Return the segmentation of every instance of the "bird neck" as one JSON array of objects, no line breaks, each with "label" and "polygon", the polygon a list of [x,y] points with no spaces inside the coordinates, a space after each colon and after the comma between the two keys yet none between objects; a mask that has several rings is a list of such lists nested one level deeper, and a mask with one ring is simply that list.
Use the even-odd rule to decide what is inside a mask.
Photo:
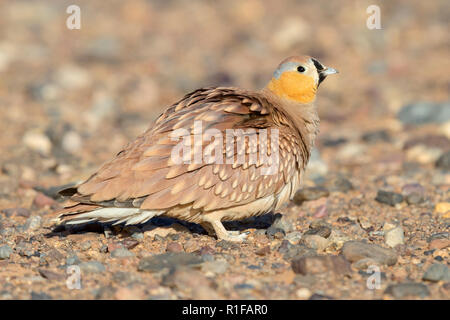
[{"label": "bird neck", "polygon": [[314,101],[307,103],[300,102],[274,94],[272,90],[267,87],[260,92],[269,99],[279,112],[280,112],[287,117],[300,136],[304,139],[307,145],[308,151],[314,146],[314,142],[319,130],[319,119],[316,107]]}]

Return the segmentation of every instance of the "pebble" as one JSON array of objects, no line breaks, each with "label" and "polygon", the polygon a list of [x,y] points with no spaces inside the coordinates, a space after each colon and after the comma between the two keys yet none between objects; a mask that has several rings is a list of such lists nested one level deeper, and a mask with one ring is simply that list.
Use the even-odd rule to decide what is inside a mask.
[{"label": "pebble", "polygon": [[40,228],[42,224],[42,218],[39,216],[33,216],[26,220],[24,227],[26,231],[34,231]]},{"label": "pebble", "polygon": [[401,299],[405,298],[409,296],[417,296],[421,298],[427,297],[430,293],[426,285],[421,283],[402,283],[398,284],[394,284],[389,286],[384,292],[393,296],[394,298]]},{"label": "pebble", "polygon": [[415,102],[402,107],[396,117],[404,124],[420,125],[424,124],[433,123],[442,123],[450,121],[450,102],[437,103],[431,102]]},{"label": "pebble", "polygon": [[329,191],[334,192],[344,192],[344,193],[354,189],[354,187],[352,183],[347,179],[342,176],[338,175],[329,178],[324,181],[323,186],[327,188]]},{"label": "pebble", "polygon": [[402,194],[405,198],[407,203],[410,204],[418,204],[424,202],[424,194],[425,190],[424,189],[420,184],[415,183],[413,184],[408,184],[402,187]]},{"label": "pebble", "polygon": [[435,282],[439,281],[443,281],[447,282],[450,281],[450,271],[448,266],[444,264],[438,263],[434,263],[426,270],[422,278],[424,280],[432,281]]},{"label": "pebble", "polygon": [[39,192],[40,193],[37,193],[33,201],[33,205],[39,208],[44,208],[51,205],[55,204],[55,200],[49,197],[44,194]]},{"label": "pebble", "polygon": [[81,261],[77,255],[75,254],[73,255],[72,255],[66,258],[66,265],[77,265],[81,263]]},{"label": "pebble", "polygon": [[114,258],[125,258],[134,257],[135,255],[134,253],[125,248],[117,248],[111,252],[111,257]]},{"label": "pebble", "polygon": [[213,275],[220,274],[222,274],[226,272],[229,266],[228,262],[225,260],[219,259],[221,260],[207,261],[203,263],[202,262],[201,270],[208,276],[209,273]]},{"label": "pebble", "polygon": [[89,250],[92,246],[91,241],[87,240],[88,241],[85,241],[80,244],[80,248],[82,251],[86,251]]},{"label": "pebble", "polygon": [[10,259],[9,258],[10,256],[13,251],[11,247],[7,245],[3,245],[1,246],[0,247],[0,260]]},{"label": "pebble", "polygon": [[91,273],[101,273],[106,271],[106,269],[104,265],[101,262],[97,261],[90,261],[86,262],[83,262],[79,264],[80,268],[82,272]]},{"label": "pebble", "polygon": [[63,149],[67,152],[71,154],[76,154],[81,150],[83,145],[82,140],[82,139],[78,133],[74,131],[67,131],[63,136],[61,141],[61,145]]},{"label": "pebble", "polygon": [[284,215],[278,215],[272,225],[274,228],[278,228],[283,230],[286,234],[287,233],[294,230],[294,227],[291,221]]},{"label": "pebble", "polygon": [[31,300],[52,300],[52,298],[49,294],[42,292],[38,292],[32,291],[30,296]]},{"label": "pebble", "polygon": [[263,256],[269,254],[270,254],[270,246],[268,245],[266,246],[265,246],[261,248],[254,252],[258,255],[261,256]]},{"label": "pebble", "polygon": [[367,243],[358,241],[348,241],[344,243],[342,249],[342,253],[346,259],[352,262],[356,262],[362,259],[368,258],[372,259],[380,264],[390,266],[394,265],[397,261],[397,256],[396,252],[391,249],[387,249],[374,244]]},{"label": "pebble", "polygon": [[430,241],[429,245],[429,249],[436,249],[438,250],[446,248],[450,246],[450,240],[448,239],[435,239],[431,241]]},{"label": "pebble", "polygon": [[290,243],[294,244],[298,244],[300,241],[302,237],[302,233],[299,231],[294,231],[287,234],[286,233],[285,239],[289,241]]},{"label": "pebble", "polygon": [[50,153],[52,148],[52,144],[49,138],[43,133],[38,132],[34,131],[29,131],[24,134],[23,138],[23,142],[25,146],[26,146],[34,151],[38,152],[43,155],[49,155]]},{"label": "pebble", "polygon": [[118,300],[142,300],[144,299],[144,295],[143,291],[139,288],[120,287],[122,288],[118,288],[114,295],[114,297]]},{"label": "pebble", "polygon": [[139,263],[138,268],[139,271],[155,272],[167,268],[172,269],[180,266],[197,265],[204,261],[198,256],[194,254],[181,252],[182,253],[178,253],[170,252],[171,253],[160,254],[142,258]]},{"label": "pebble", "polygon": [[311,274],[316,274],[325,273],[330,271],[338,275],[347,275],[351,274],[351,270],[350,263],[341,256],[337,256],[331,255],[323,256],[315,255],[313,256],[306,256],[295,259],[291,261],[291,265],[292,269],[295,273],[304,275]]},{"label": "pebble", "polygon": [[393,248],[398,245],[404,244],[404,231],[402,227],[398,226],[385,232],[384,237],[385,238],[385,242],[389,247]]},{"label": "pebble", "polygon": [[388,191],[378,190],[375,200],[381,203],[387,204],[391,206],[395,206],[397,204],[402,202],[404,197],[400,194]]},{"label": "pebble", "polygon": [[439,202],[441,203],[437,203],[435,207],[434,212],[440,215],[442,215],[443,218],[450,218],[450,202]]},{"label": "pebble", "polygon": [[295,204],[300,205],[305,201],[310,201],[329,196],[329,192],[326,188],[322,187],[307,187],[309,188],[305,188],[298,190],[294,196],[293,200]]},{"label": "pebble", "polygon": [[324,238],[328,238],[330,235],[332,230],[330,224],[322,220],[316,220],[311,223],[309,227],[310,229],[305,232],[304,235],[318,235]]},{"label": "pebble", "polygon": [[297,290],[296,293],[297,298],[305,300],[310,298],[312,294],[311,291],[307,288],[301,288]]},{"label": "pebble", "polygon": [[166,247],[166,252],[181,252],[183,251],[183,247],[177,242],[169,242]]},{"label": "pebble", "polygon": [[315,211],[313,215],[314,218],[322,218],[327,216],[328,214],[328,209],[326,204],[322,205],[320,205]]},{"label": "pebble", "polygon": [[[187,241],[186,241],[183,246],[185,251],[189,253],[191,253],[198,250],[199,248],[199,246],[198,241],[194,240],[195,239],[191,239]],[[216,245],[217,247],[217,244]]]},{"label": "pebble", "polygon": [[369,143],[385,142],[387,142],[391,141],[391,138],[389,134],[386,130],[377,130],[375,131],[368,132],[364,134],[363,133],[362,140]]},{"label": "pebble", "polygon": [[285,235],[285,231],[282,229],[272,226],[271,226],[266,230],[266,234],[269,239],[283,239]]},{"label": "pebble", "polygon": [[447,151],[439,157],[435,163],[436,168],[438,168],[445,171],[450,171],[450,151]]},{"label": "pebble", "polygon": [[304,235],[302,238],[301,243],[305,244],[308,247],[318,251],[323,251],[327,248],[330,243],[330,241],[318,235],[314,234],[312,235]]},{"label": "pebble", "polygon": [[12,216],[16,216],[29,217],[31,214],[31,210],[24,208],[20,208],[10,208],[2,210],[1,209],[1,213],[3,213],[8,217]]}]

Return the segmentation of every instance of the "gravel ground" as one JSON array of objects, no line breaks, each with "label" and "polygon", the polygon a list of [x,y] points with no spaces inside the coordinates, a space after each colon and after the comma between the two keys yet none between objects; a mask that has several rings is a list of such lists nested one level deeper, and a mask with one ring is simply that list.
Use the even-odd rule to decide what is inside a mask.
[{"label": "gravel ground", "polygon": [[[368,30],[366,24],[368,1],[227,1],[213,4],[207,1],[96,1],[80,1],[82,30],[69,30],[65,27],[66,9],[71,1],[42,1],[3,1],[0,5],[0,211],[0,299],[448,299],[450,290],[449,254],[450,244],[450,141],[450,76],[446,68],[449,53],[448,26],[450,11],[449,1],[394,1],[380,5],[382,30]],[[241,245],[210,238],[200,226],[166,218],[155,218],[145,225],[131,227],[94,225],[69,229],[51,227],[49,215],[62,205],[55,191],[86,178],[130,140],[145,130],[162,109],[189,91],[205,85],[232,85],[255,89],[265,85],[277,63],[288,55],[307,53],[342,72],[321,85],[318,100],[322,128],[302,188],[284,210],[249,220],[227,223],[227,229],[250,231],[249,239]]]}]

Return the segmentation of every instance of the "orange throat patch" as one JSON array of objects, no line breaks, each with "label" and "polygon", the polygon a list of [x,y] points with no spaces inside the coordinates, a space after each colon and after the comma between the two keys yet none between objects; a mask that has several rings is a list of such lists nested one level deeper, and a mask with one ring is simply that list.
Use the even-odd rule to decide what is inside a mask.
[{"label": "orange throat patch", "polygon": [[308,103],[312,102],[315,98],[317,87],[313,78],[299,73],[291,71],[283,72],[278,79],[273,78],[266,87],[270,90],[276,95],[302,103]]}]

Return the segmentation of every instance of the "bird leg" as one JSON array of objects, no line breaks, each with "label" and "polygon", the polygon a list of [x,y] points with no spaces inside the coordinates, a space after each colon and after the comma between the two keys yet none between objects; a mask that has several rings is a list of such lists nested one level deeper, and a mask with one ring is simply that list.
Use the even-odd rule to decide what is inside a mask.
[{"label": "bird leg", "polygon": [[214,235],[214,233],[219,240],[223,240],[235,242],[241,242],[245,240],[249,233],[247,232],[243,233],[239,233],[239,231],[227,231],[224,227],[221,221],[216,219],[211,219],[200,224],[208,231],[209,235]]}]

